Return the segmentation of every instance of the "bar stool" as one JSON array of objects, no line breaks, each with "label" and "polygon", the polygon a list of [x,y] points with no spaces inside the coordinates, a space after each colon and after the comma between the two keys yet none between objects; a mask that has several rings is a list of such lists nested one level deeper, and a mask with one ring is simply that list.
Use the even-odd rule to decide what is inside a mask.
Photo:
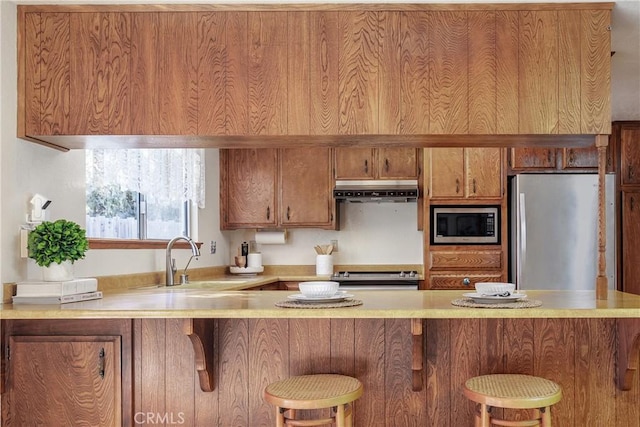
[{"label": "bar stool", "polygon": [[[467,380],[463,388],[464,395],[471,400],[479,404],[479,410],[475,416],[475,427],[491,427],[491,425],[510,426],[534,426],[551,427],[550,407],[560,401],[562,397],[561,387],[555,382],[542,378],[528,375],[512,374],[495,374],[475,377]],[[535,409],[535,418],[530,420],[511,421],[493,418],[491,412],[491,407],[514,409]]]},{"label": "bar stool", "polygon": [[[266,401],[276,406],[276,427],[293,426],[317,426],[335,423],[337,427],[352,427],[352,403],[363,394],[363,385],[358,379],[348,376],[333,374],[312,374],[292,377],[267,385],[264,391],[264,397]],[[313,420],[296,420],[296,410],[322,409],[331,407],[330,416]]]}]

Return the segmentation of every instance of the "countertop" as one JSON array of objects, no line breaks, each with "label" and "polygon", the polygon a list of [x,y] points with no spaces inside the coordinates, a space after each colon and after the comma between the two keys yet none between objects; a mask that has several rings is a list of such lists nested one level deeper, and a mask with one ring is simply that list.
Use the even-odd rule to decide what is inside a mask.
[{"label": "countertop", "polygon": [[462,297],[463,291],[348,291],[364,303],[360,306],[341,308],[282,308],[274,306],[277,302],[287,300],[287,296],[298,292],[292,291],[275,291],[241,290],[278,281],[301,281],[313,279],[307,276],[293,277],[259,276],[250,278],[233,277],[192,283],[173,287],[153,286],[122,290],[104,291],[104,298],[97,300],[57,305],[19,305],[5,304],[0,307],[0,318],[5,319],[166,318],[640,318],[640,296],[610,290],[607,300],[596,300],[594,291],[527,291],[528,298],[542,301],[542,306],[534,308],[473,308],[453,306],[451,300]]}]

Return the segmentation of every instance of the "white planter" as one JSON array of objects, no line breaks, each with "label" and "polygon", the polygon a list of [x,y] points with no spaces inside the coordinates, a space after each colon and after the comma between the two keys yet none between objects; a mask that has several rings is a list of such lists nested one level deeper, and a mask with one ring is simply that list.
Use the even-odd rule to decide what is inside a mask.
[{"label": "white planter", "polygon": [[48,267],[43,267],[43,281],[68,281],[73,279],[73,264],[69,261],[65,261],[60,264],[53,263]]}]

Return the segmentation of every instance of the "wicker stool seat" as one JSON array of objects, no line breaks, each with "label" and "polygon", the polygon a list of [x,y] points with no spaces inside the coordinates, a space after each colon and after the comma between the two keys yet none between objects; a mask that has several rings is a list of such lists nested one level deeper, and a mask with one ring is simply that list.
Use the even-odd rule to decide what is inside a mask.
[{"label": "wicker stool seat", "polygon": [[[475,377],[467,380],[463,388],[464,395],[471,400],[479,404],[479,410],[476,414],[476,427],[488,427],[492,425],[509,426],[534,426],[551,427],[550,407],[560,401],[562,397],[561,387],[555,382],[542,378],[528,375],[512,374],[494,374]],[[491,414],[491,407],[515,409],[535,409],[535,415],[533,419],[527,420],[511,421],[493,418]]]},{"label": "wicker stool seat", "polygon": [[[337,427],[348,427],[352,425],[352,411],[351,404],[363,394],[363,387],[361,382],[355,378],[347,376],[334,374],[316,374],[291,377],[268,385],[264,391],[264,397],[266,401],[276,406],[276,426],[317,426],[335,423]],[[295,420],[297,410],[322,409],[331,408],[329,416],[316,419]]]}]

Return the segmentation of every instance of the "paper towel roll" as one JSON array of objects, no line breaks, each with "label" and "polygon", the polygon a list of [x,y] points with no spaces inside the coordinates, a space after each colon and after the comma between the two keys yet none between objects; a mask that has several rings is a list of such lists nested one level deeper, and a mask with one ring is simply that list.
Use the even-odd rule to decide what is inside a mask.
[{"label": "paper towel roll", "polygon": [[286,230],[279,230],[277,231],[257,231],[255,235],[255,239],[256,243],[261,244],[285,244],[287,236]]}]

